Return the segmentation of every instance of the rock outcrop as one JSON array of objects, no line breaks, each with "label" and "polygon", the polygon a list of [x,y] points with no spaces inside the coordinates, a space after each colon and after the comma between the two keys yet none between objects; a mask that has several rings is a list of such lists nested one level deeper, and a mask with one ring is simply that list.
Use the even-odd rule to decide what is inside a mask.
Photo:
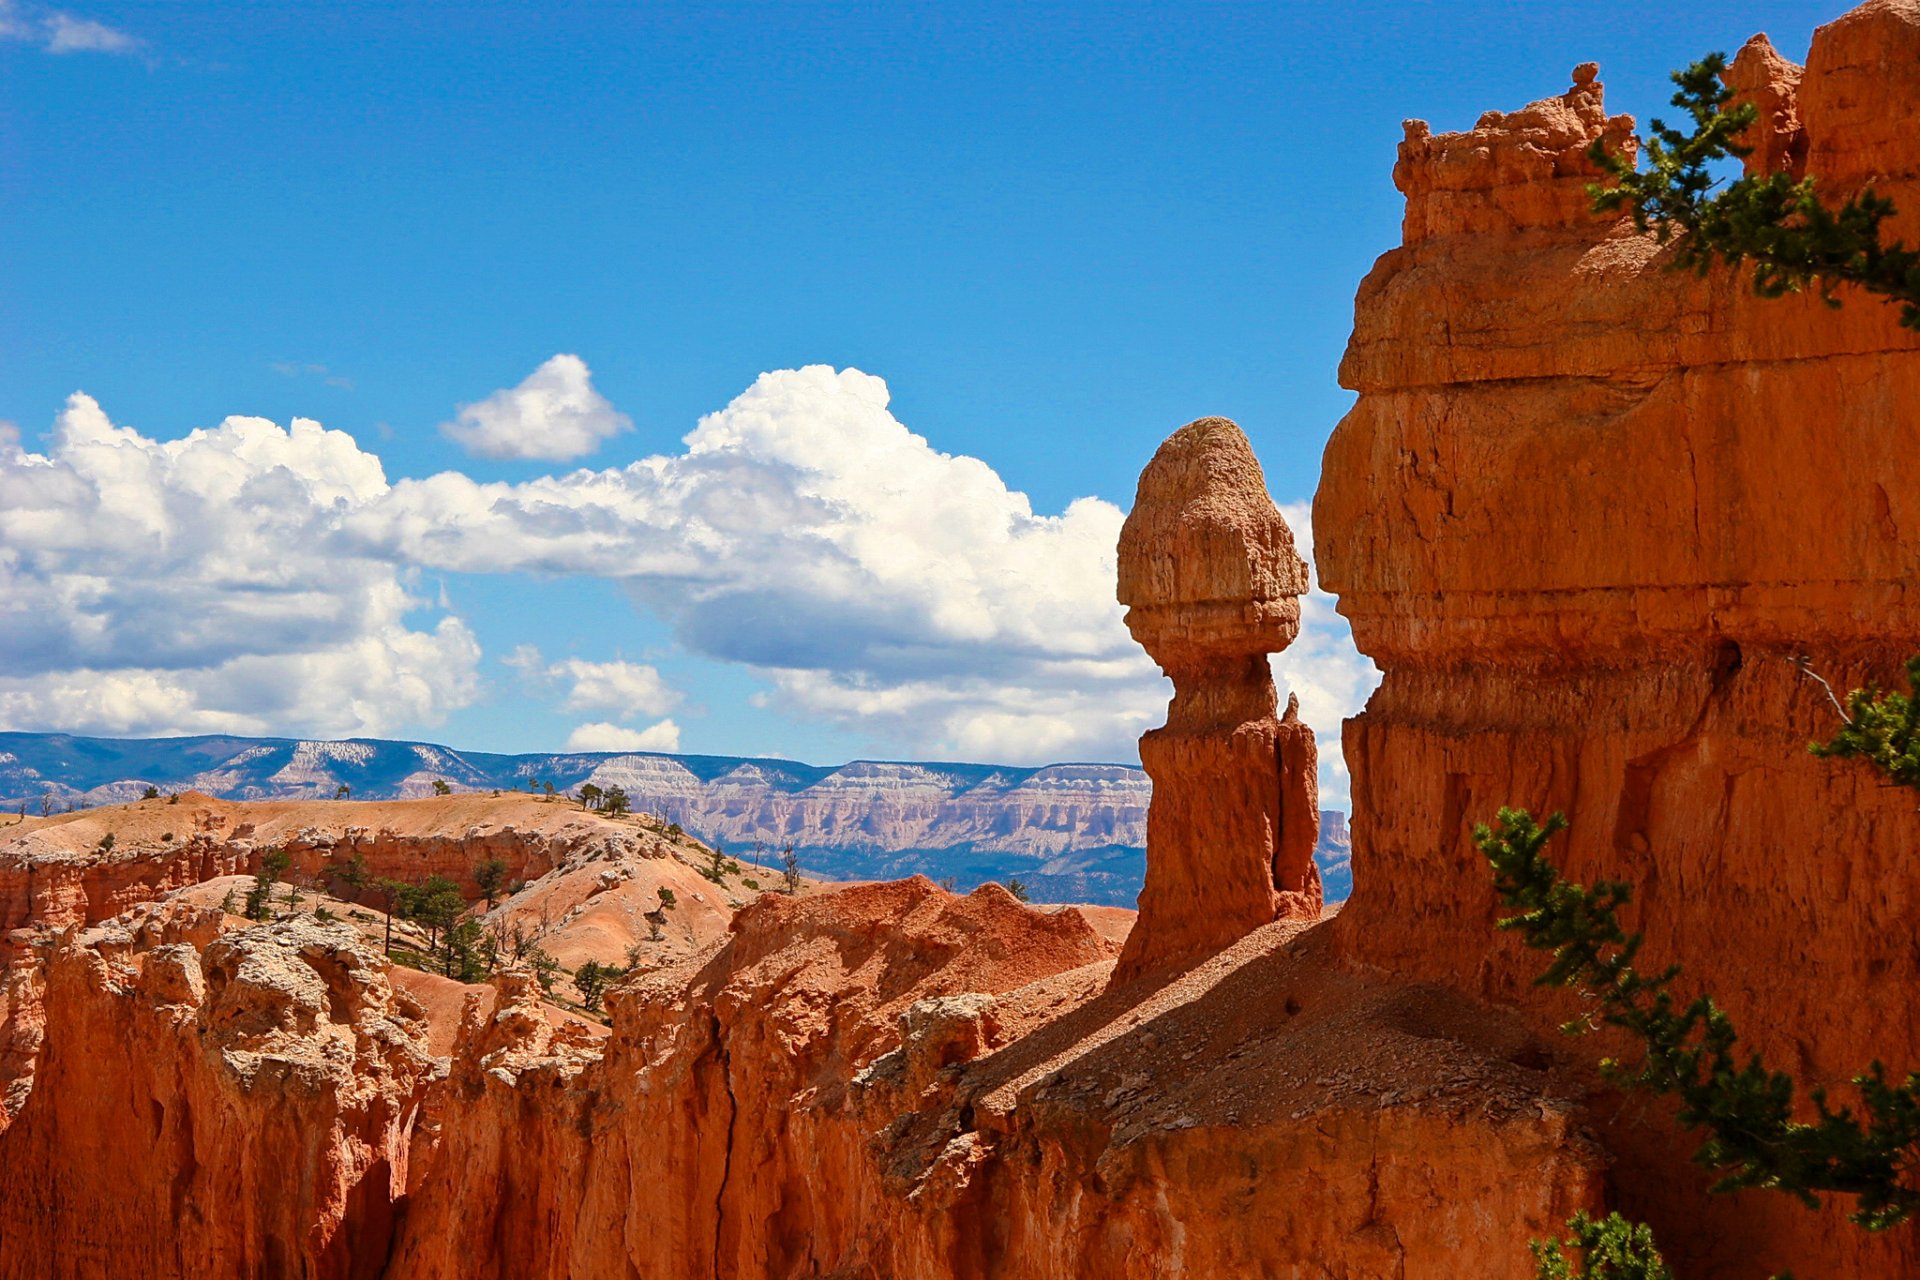
[{"label": "rock outcrop", "polygon": [[0,1277],[23,1280],[99,1280],[103,1277],[380,1276],[392,1236],[395,1198],[404,1189],[413,1116],[430,1073],[424,1025],[388,982],[383,959],[360,948],[346,928],[307,921],[265,926],[193,945],[202,923],[190,914],[135,931],[114,928],[62,939],[44,960],[44,1028],[33,1085],[0,1141]]},{"label": "rock outcrop", "polygon": [[[1329,443],[1314,514],[1319,573],[1385,678],[1344,739],[1354,787],[1354,896],[1335,926],[1350,959],[1523,1008],[1545,1029],[1571,1010],[1529,985],[1540,960],[1490,928],[1496,905],[1468,829],[1508,803],[1571,817],[1558,854],[1573,878],[1632,881],[1648,960],[1683,962],[1689,987],[1713,992],[1769,1060],[1837,1093],[1875,1057],[1900,1072],[1920,1066],[1920,1022],[1905,1013],[1920,972],[1910,933],[1920,887],[1911,859],[1920,826],[1910,794],[1881,787],[1860,765],[1812,758],[1805,745],[1837,727],[1833,707],[1799,672],[1802,658],[1838,686],[1899,685],[1902,662],[1920,647],[1920,493],[1911,465],[1920,400],[1920,335],[1898,328],[1895,308],[1846,290],[1838,312],[1809,297],[1757,298],[1745,272],[1670,273],[1671,248],[1584,212],[1587,145],[1624,136],[1588,66],[1566,94],[1452,135],[1410,123],[1395,178],[1407,197],[1406,245],[1383,256],[1361,288],[1342,378],[1360,397]],[[1876,0],[1816,33],[1804,73],[1756,41],[1730,76],[1764,116],[1753,165],[1814,173],[1830,197],[1872,182],[1910,215],[1919,212],[1920,3]],[[1811,1214],[1777,1196],[1711,1197],[1662,1109],[1600,1108],[1622,1207],[1654,1223],[1679,1274],[1708,1277],[1769,1274],[1911,1275],[1920,1270],[1920,1236],[1868,1236],[1844,1221],[1844,1202]]]},{"label": "rock outcrop", "polygon": [[1116,982],[1210,954],[1275,918],[1317,918],[1323,901],[1313,855],[1318,837],[1317,755],[1314,740],[1292,700],[1281,719],[1268,654],[1285,648],[1299,633],[1299,597],[1308,589],[1307,568],[1266,488],[1263,473],[1242,431],[1227,419],[1208,417],[1181,428],[1162,445],[1144,471],[1120,539],[1118,591],[1129,630],[1175,684],[1166,725],[1141,737],[1142,763],[1155,784],[1148,819],[1147,872],[1137,921],[1115,975]]},{"label": "rock outcrop", "polygon": [[1525,1252],[1489,1222],[1525,1236],[1597,1201],[1601,1159],[1518,1025],[1441,996],[1397,990],[1340,974],[1302,922],[1270,923],[1162,987],[1107,989],[1112,953],[1076,911],[1034,912],[992,885],[958,898],[919,878],[792,899],[771,896],[738,915],[733,938],[710,958],[636,980],[614,995],[614,1033],[596,1064],[556,1057],[528,1016],[512,1031],[479,1030],[456,1056],[433,1169],[412,1199],[391,1273],[405,1280],[518,1278],[896,1276],[940,1278],[1292,1274],[1520,1277],[1532,1274]]}]

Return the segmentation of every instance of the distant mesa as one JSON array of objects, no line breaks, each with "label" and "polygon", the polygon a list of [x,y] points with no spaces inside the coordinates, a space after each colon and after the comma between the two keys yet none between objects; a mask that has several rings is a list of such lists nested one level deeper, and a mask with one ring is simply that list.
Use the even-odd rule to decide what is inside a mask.
[{"label": "distant mesa", "polygon": [[[830,768],[782,759],[645,753],[544,753],[512,755],[462,751],[436,744],[372,739],[330,741],[209,736],[155,739],[111,739],[0,731],[0,810],[87,807],[137,800],[149,784],[165,792],[192,789],[227,800],[328,799],[344,784],[358,801],[426,797],[441,778],[457,791],[524,790],[531,778],[574,792],[584,783],[625,788],[636,807],[735,852],[796,844],[810,873],[837,879],[879,879],[922,874],[966,890],[986,881],[1020,878],[1036,899],[1132,906],[1142,885],[1149,780],[1140,768],[1117,764],[1065,763],[1042,766],[861,761]],[[1344,896],[1344,848],[1324,849],[1330,896]]]}]

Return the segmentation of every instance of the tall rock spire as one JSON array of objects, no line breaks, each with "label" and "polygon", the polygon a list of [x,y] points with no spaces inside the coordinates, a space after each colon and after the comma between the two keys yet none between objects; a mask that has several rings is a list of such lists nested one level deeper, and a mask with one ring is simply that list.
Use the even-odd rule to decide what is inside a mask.
[{"label": "tall rock spire", "polygon": [[1182,428],[1164,443],[1142,473],[1133,509],[1119,537],[1118,593],[1131,632],[1175,684],[1167,725],[1142,735],[1140,755],[1154,786],[1148,821],[1148,867],[1137,921],[1115,973],[1115,982],[1207,955],[1279,916],[1318,916],[1323,894],[1312,856],[1318,832],[1316,744],[1292,701],[1281,719],[1268,658],[1296,638],[1308,571],[1287,525],[1268,495],[1260,466],[1240,428],[1225,418],[1204,418]]}]

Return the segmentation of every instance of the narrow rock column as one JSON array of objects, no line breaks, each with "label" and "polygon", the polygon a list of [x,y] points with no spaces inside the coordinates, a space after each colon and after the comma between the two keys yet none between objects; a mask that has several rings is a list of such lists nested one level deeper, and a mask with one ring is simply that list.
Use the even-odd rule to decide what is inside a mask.
[{"label": "narrow rock column", "polygon": [[1144,471],[1119,543],[1118,595],[1131,633],[1175,684],[1167,725],[1142,735],[1140,755],[1154,786],[1148,820],[1147,869],[1138,918],[1113,976],[1116,983],[1213,953],[1276,917],[1317,917],[1323,897],[1313,853],[1319,835],[1315,742],[1292,700],[1281,720],[1267,654],[1284,649],[1299,632],[1299,596],[1308,589],[1307,570],[1284,520],[1267,493],[1261,469],[1242,430],[1224,418],[1205,418],[1183,427],[1163,444]]}]

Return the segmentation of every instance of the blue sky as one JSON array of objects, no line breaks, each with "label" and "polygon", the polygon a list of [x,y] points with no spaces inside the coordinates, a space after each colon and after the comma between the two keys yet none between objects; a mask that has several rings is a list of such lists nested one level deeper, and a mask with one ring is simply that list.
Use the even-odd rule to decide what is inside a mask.
[{"label": "blue sky", "polygon": [[[1325,438],[1350,400],[1334,380],[1358,280],[1399,235],[1391,168],[1403,117],[1448,129],[1562,90],[1575,62],[1599,59],[1613,110],[1659,109],[1669,68],[1765,29],[1791,58],[1836,7],[1492,4],[877,5],[0,3],[0,421],[16,424],[16,457],[70,449],[119,475],[127,450],[148,450],[131,526],[99,499],[58,517],[85,525],[91,553],[20,554],[0,623],[0,719],[9,727],[139,733],[208,728],[425,736],[481,749],[547,749],[596,724],[601,739],[829,761],[854,756],[1116,757],[1157,711],[1158,682],[1115,644],[1093,553],[1159,439],[1191,417],[1223,412],[1247,427],[1283,505],[1310,499]],[[1331,626],[1295,669],[1327,731],[1365,695],[1365,673]],[[151,451],[234,416],[322,422],[357,456],[232,431],[184,454]],[[524,486],[652,457],[665,469],[609,507]],[[297,493],[254,487],[235,501],[279,510],[228,529],[222,458],[268,456]],[[987,471],[986,524],[969,537],[922,536],[916,519]],[[338,515],[377,501],[366,460],[386,487],[453,471],[475,483],[403,494],[407,515]],[[420,521],[460,523],[504,497],[515,512],[455,549],[421,540]],[[55,519],[48,471],[21,467],[10,500]],[[529,549],[561,507],[605,536]],[[681,440],[720,410],[701,462]],[[898,493],[874,460],[886,457],[923,488]],[[513,457],[517,437],[570,457]],[[848,486],[821,509],[820,468]],[[859,375],[761,376],[820,364]],[[55,425],[78,390],[96,409]],[[488,401],[545,369],[530,393]],[[310,484],[315,465],[357,479]]]}]

